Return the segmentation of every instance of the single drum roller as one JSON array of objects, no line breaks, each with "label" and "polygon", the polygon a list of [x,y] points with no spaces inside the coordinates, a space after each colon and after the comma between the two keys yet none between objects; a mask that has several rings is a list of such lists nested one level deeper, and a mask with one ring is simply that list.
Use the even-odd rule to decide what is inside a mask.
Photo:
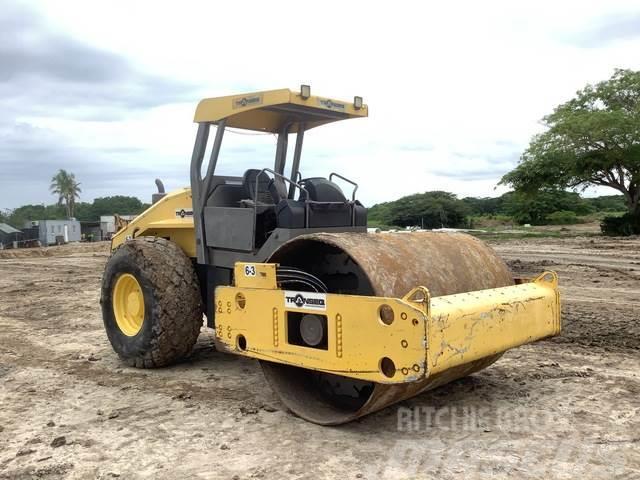
[{"label": "single drum roller", "polygon": [[[487,245],[472,237],[458,233],[368,233],[367,210],[356,196],[359,184],[334,171],[320,177],[303,177],[301,163],[304,138],[309,131],[332,122],[368,117],[368,107],[358,95],[351,102],[311,94],[310,86],[302,85],[299,91],[280,89],[203,99],[194,111],[197,128],[190,169],[190,187],[166,192],[160,180],[151,206],[137,217],[126,221],[116,216],[118,229],[111,241],[112,254],[103,274],[101,301],[103,320],[108,340],[123,362],[139,368],[165,367],[189,355],[199,335],[203,319],[214,331],[218,350],[259,360],[267,379],[286,406],[301,417],[325,426],[344,423],[491,365],[506,350],[560,333],[560,307],[556,274],[547,271],[532,281],[515,283],[504,264]],[[259,164],[230,176],[218,172],[217,163],[227,129],[273,134],[276,139],[272,168]],[[287,168],[288,147],[294,135],[291,167]]]}]

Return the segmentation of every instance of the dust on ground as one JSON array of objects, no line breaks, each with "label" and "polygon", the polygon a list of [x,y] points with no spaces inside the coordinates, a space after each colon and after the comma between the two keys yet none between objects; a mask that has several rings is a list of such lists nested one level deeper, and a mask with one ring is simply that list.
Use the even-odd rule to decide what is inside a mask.
[{"label": "dust on ground", "polygon": [[341,427],[319,427],[289,414],[268,387],[256,362],[215,352],[211,330],[204,329],[192,356],[180,365],[156,370],[138,370],[121,365],[103,333],[99,302],[99,283],[108,252],[106,243],[0,252],[0,479],[173,478],[233,479],[328,478],[355,479],[408,478],[640,478],[640,239],[608,239],[600,237],[542,238],[493,242],[493,246],[518,276],[531,277],[548,268],[559,272],[563,299],[563,335],[513,350],[488,369]]}]

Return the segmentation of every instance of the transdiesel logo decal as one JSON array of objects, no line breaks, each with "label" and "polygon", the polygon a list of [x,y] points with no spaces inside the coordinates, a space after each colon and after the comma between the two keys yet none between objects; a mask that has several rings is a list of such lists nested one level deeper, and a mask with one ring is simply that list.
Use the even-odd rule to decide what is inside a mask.
[{"label": "transdiesel logo decal", "polygon": [[175,213],[177,218],[189,218],[193,217],[193,211],[194,210],[186,208],[188,209],[176,209]]},{"label": "transdiesel logo decal", "polygon": [[312,310],[319,310],[324,311],[326,308],[326,295],[324,294],[312,292],[308,292],[284,291],[285,307]]},{"label": "transdiesel logo decal", "polygon": [[262,104],[262,95],[255,95],[253,96],[247,96],[233,99],[233,105],[232,103],[234,109],[241,108],[252,105],[258,105]]},{"label": "transdiesel logo decal", "polygon": [[320,105],[326,108],[336,110],[345,110],[345,104],[333,101],[329,99],[319,99],[318,101]]}]

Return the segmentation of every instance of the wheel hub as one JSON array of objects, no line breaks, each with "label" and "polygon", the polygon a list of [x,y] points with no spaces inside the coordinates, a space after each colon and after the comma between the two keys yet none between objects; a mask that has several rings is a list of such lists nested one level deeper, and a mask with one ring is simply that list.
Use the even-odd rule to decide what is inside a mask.
[{"label": "wheel hub", "polygon": [[113,290],[113,309],[116,322],[122,333],[128,336],[134,336],[138,334],[142,327],[144,320],[144,299],[142,290],[136,278],[132,274],[125,273],[118,277]]}]

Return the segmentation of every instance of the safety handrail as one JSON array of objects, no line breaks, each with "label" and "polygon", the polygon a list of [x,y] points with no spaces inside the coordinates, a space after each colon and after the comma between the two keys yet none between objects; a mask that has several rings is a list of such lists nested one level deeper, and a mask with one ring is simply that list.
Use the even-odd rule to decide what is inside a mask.
[{"label": "safety handrail", "polygon": [[335,176],[350,184],[354,186],[354,188],[352,194],[352,201],[356,201],[355,200],[356,193],[358,189],[358,184],[351,180],[337,173],[333,172],[329,175],[329,180],[332,181],[333,176]]}]

